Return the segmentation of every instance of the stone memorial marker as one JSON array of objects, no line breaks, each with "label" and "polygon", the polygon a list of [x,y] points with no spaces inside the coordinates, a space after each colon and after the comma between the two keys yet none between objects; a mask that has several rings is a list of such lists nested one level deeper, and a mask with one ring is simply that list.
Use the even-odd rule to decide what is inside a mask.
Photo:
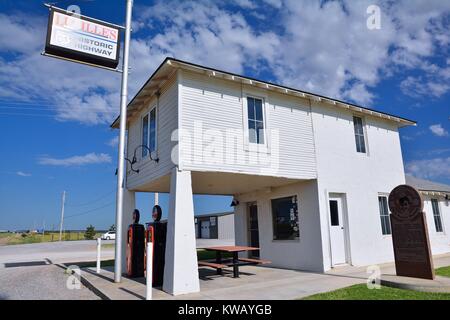
[{"label": "stone memorial marker", "polygon": [[389,196],[389,206],[391,213],[390,215],[395,262],[397,275],[402,276],[429,279],[434,279],[434,271],[429,241],[425,214],[423,211],[423,201],[418,191],[413,187],[406,185],[400,185],[393,189]]}]

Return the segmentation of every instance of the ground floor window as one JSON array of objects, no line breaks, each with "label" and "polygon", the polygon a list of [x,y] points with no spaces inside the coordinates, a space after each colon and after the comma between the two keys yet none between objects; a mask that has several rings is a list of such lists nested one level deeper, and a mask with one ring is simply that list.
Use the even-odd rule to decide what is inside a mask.
[{"label": "ground floor window", "polygon": [[281,198],[272,200],[273,229],[273,235],[274,240],[294,240],[299,239],[299,228],[298,209],[297,196],[291,196],[289,197]]},{"label": "ground floor window", "polygon": [[431,199],[434,220],[436,232],[443,232],[443,229],[441,217],[438,200],[436,199]]},{"label": "ground floor window", "polygon": [[387,197],[385,196],[380,196],[378,197],[379,205],[380,217],[381,221],[382,233],[384,235],[390,235],[391,233],[391,228],[389,212],[388,205]]}]

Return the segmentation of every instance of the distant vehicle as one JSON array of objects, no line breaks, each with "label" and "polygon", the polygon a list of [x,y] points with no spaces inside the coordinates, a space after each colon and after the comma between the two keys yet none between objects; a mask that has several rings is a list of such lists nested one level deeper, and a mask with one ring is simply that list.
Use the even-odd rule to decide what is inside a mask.
[{"label": "distant vehicle", "polygon": [[105,233],[104,233],[101,238],[101,239],[106,240],[115,240],[116,235],[116,231],[109,231]]}]

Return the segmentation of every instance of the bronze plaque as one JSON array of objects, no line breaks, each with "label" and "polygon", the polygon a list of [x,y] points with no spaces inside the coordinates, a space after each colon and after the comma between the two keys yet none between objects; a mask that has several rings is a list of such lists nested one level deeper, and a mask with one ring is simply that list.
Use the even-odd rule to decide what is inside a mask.
[{"label": "bronze plaque", "polygon": [[392,236],[397,276],[403,276],[430,279],[434,279],[434,272],[428,234],[425,214],[423,211],[423,201],[418,191],[413,187],[406,185],[400,185],[393,189],[389,196],[389,206],[391,213],[390,218],[391,222]]}]

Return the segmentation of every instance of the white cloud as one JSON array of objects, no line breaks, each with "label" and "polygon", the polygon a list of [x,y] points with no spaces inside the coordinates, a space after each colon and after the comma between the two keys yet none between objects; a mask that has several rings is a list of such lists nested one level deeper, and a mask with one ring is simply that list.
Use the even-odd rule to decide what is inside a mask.
[{"label": "white cloud", "polygon": [[441,124],[434,124],[436,125],[431,125],[429,128],[434,135],[441,137],[447,136],[449,135],[448,131],[443,128]]},{"label": "white cloud", "polygon": [[38,163],[42,165],[63,166],[80,166],[92,164],[110,163],[111,159],[110,155],[102,153],[98,154],[94,153],[90,153],[80,156],[74,156],[66,158],[62,158],[60,159],[48,157],[49,156],[44,156],[38,159]]},{"label": "white cloud", "polygon": [[445,158],[438,158],[423,160],[416,160],[409,162],[405,165],[406,172],[411,175],[426,179],[441,178],[450,178],[450,157]]},{"label": "white cloud", "polygon": [[251,9],[256,8],[255,2],[254,4],[253,1],[249,0],[234,0],[234,3],[239,6],[243,8]]},{"label": "white cloud", "polygon": [[281,0],[263,0],[264,3],[274,7],[278,9],[280,9],[282,6],[283,5]]},{"label": "white cloud", "polygon": [[24,171],[18,171],[15,173],[19,176],[25,177],[29,177],[33,175],[32,174],[23,172]]},{"label": "white cloud", "polygon": [[[235,0],[236,6],[227,6],[227,1],[158,1],[153,5],[136,7],[134,18],[134,29],[130,51],[132,72],[130,76],[130,98],[167,55],[217,68],[259,77],[263,74],[267,80],[363,104],[370,105],[376,96],[372,89],[385,78],[406,71],[419,71],[418,75],[403,79],[401,87],[404,93],[439,98],[450,91],[450,59],[442,63],[430,62],[438,52],[446,52],[450,43],[449,26],[450,2],[437,0],[422,1],[408,0],[394,2],[385,0],[326,1],[268,0],[261,1]],[[46,19],[28,16],[0,14],[0,22],[5,28],[0,31],[0,53],[8,53],[8,61],[0,59],[0,98],[34,101],[39,101],[56,112],[56,119],[63,121],[76,121],[90,125],[110,123],[118,114],[120,81],[118,74],[40,56],[46,32]],[[381,6],[381,30],[368,30],[366,26],[366,9],[371,3]],[[261,23],[250,23],[256,15]],[[36,36],[29,37],[31,29]],[[26,40],[9,41],[13,38]],[[267,74],[274,75],[267,79]]]},{"label": "white cloud", "polygon": [[119,141],[119,137],[117,136],[114,137],[107,142],[106,144],[112,147],[114,147],[118,146]]}]

